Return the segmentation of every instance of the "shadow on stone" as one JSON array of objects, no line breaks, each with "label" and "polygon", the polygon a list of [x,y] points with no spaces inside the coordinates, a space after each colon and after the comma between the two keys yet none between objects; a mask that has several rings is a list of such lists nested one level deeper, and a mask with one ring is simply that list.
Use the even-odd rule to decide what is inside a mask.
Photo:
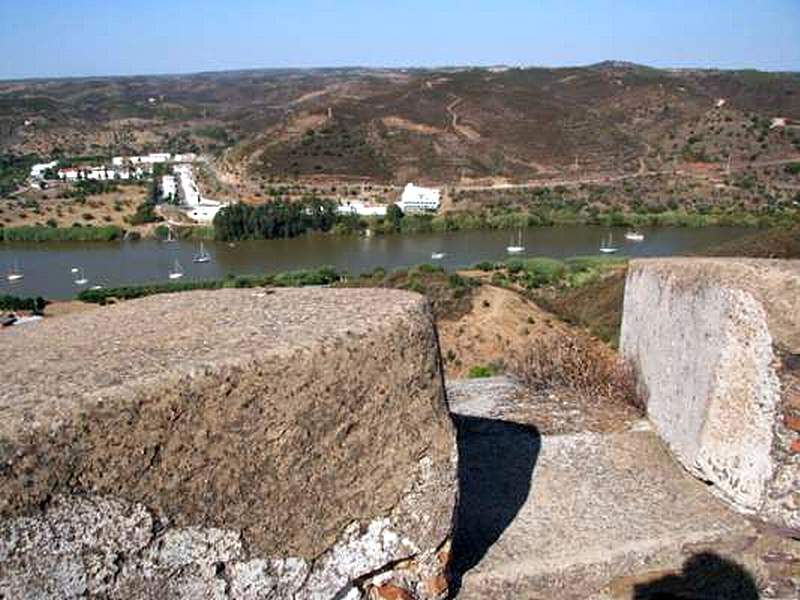
[{"label": "shadow on stone", "polygon": [[759,592],[754,578],[742,567],[736,563],[712,553],[700,553],[689,558],[685,563],[681,574],[671,575],[646,583],[638,584],[634,587],[633,600],[759,600]]},{"label": "shadow on stone", "polygon": [[528,497],[532,475],[541,444],[541,436],[536,428],[506,421],[457,415],[453,414],[453,418],[457,431],[458,453],[459,502],[456,513],[450,570],[451,599],[458,593],[463,575],[477,564],[512,522]]}]

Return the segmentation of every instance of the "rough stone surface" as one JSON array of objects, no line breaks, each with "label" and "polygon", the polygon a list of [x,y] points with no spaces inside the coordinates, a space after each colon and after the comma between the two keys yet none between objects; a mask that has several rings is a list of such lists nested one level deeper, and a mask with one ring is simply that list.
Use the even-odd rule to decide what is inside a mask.
[{"label": "rough stone surface", "polygon": [[800,460],[790,452],[797,433],[788,429],[786,418],[797,372],[794,359],[800,352],[800,261],[729,259],[654,259],[631,261],[625,295],[621,340],[621,351],[634,367],[648,414],[658,432],[681,463],[698,477],[713,484],[713,489],[738,508],[785,527],[800,528],[800,506],[796,492],[800,487]]},{"label": "rough stone surface", "polygon": [[669,598],[796,599],[800,593],[800,545],[783,531],[770,531],[732,511],[674,461],[658,436],[641,422],[621,433],[582,432],[566,435],[543,435],[535,426],[514,420],[532,400],[524,397],[515,412],[508,381],[486,381],[482,383],[450,382],[448,388],[460,391],[449,398],[458,430],[460,495],[452,552],[453,588],[458,599],[596,599],[617,600]]},{"label": "rough stone surface", "polygon": [[461,459],[465,477],[454,542],[454,562],[462,574],[458,599],[509,598],[590,598],[615,577],[657,568],[677,568],[685,560],[684,546],[751,537],[755,532],[746,520],[728,509],[674,463],[653,432],[602,434],[588,433],[539,437],[533,429],[507,422],[464,417],[459,425],[460,444],[465,444]]},{"label": "rough stone surface", "polygon": [[452,410],[466,416],[470,415],[495,418],[534,426],[542,434],[576,433],[585,431],[604,432],[619,432],[646,425],[639,412],[632,406],[619,403],[590,402],[573,394],[563,394],[556,390],[537,393],[516,378],[504,376],[486,378],[447,380],[448,400]]},{"label": "rough stone surface", "polygon": [[152,297],[5,333],[0,357],[6,369],[0,404],[0,596],[58,598],[83,595],[128,598],[331,598],[364,596],[377,576],[384,583],[400,582],[419,598],[432,598],[425,584],[444,569],[435,556],[449,536],[456,491],[454,434],[445,403],[435,331],[424,298],[411,293],[381,290],[223,290]]}]

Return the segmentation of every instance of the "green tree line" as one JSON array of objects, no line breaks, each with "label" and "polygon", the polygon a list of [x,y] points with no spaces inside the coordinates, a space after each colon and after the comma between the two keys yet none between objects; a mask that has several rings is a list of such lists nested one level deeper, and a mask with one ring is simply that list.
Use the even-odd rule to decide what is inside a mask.
[{"label": "green tree line", "polygon": [[334,201],[312,197],[307,197],[298,202],[287,202],[283,200],[276,200],[255,206],[241,203],[234,204],[220,210],[213,222],[216,239],[226,241],[248,239],[262,239],[291,238],[310,231],[329,231],[337,221],[337,205]]}]

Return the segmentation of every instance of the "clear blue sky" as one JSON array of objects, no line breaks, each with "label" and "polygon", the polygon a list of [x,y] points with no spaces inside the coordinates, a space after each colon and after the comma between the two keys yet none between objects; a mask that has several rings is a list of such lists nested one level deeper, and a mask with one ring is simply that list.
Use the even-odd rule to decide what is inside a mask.
[{"label": "clear blue sky", "polygon": [[527,0],[462,1],[305,0],[26,0],[0,0],[0,78],[188,72],[256,67],[497,65],[583,65],[606,59],[628,60],[655,66],[748,67],[770,70],[800,70],[800,0]]}]

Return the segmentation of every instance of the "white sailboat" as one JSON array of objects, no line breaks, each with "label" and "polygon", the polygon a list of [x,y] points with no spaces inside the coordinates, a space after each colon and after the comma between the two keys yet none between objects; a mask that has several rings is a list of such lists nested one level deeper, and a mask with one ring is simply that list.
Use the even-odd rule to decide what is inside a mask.
[{"label": "white sailboat", "polygon": [[15,282],[20,280],[24,278],[24,274],[22,272],[19,268],[17,261],[15,261],[13,269],[10,269],[7,275],[7,280],[10,282]]},{"label": "white sailboat", "polygon": [[601,243],[600,249],[599,249],[601,253],[608,254],[616,253],[619,250],[613,244],[613,236],[609,234],[608,240],[603,239]]},{"label": "white sailboat", "polygon": [[522,233],[521,228],[518,232],[517,241],[516,245],[514,245],[513,236],[510,245],[506,249],[508,254],[518,254],[523,253],[525,249],[522,243]]},{"label": "white sailboat", "polygon": [[169,279],[174,280],[182,278],[184,274],[183,269],[179,261],[176,258],[174,264],[173,268],[169,274]]},{"label": "white sailboat", "polygon": [[82,286],[87,284],[89,280],[86,277],[84,272],[82,268],[79,268],[78,271],[79,275],[78,276],[74,281],[75,285]]},{"label": "white sailboat", "polygon": [[77,274],[79,272],[79,268],[77,267],[72,267],[70,271],[71,271],[72,274]]},{"label": "white sailboat", "polygon": [[644,241],[645,237],[643,233],[633,230],[635,231],[628,231],[625,235],[625,239],[630,241],[639,242]]},{"label": "white sailboat", "polygon": [[174,236],[173,231],[171,227],[168,227],[168,233],[167,238],[163,241],[166,243],[171,243],[176,241],[176,239]]},{"label": "white sailboat", "polygon": [[198,263],[206,263],[210,262],[211,258],[210,254],[206,250],[203,243],[201,241],[199,253],[194,256],[193,262]]},{"label": "white sailboat", "polygon": [[431,259],[435,260],[439,260],[443,259],[446,255],[446,253],[442,252],[433,252],[431,255]]}]

